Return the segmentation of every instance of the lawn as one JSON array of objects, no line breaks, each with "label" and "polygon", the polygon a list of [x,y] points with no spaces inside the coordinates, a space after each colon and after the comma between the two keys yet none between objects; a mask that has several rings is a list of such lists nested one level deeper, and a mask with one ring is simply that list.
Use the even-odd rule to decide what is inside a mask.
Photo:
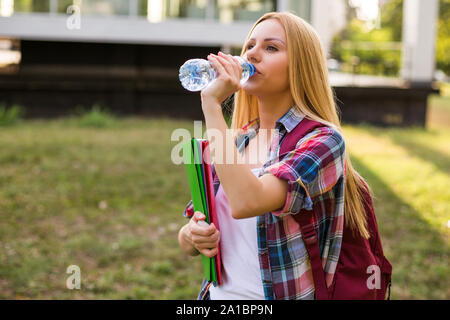
[{"label": "lawn", "polygon": [[[181,215],[190,197],[184,166],[170,162],[172,148],[179,142],[170,140],[173,130],[184,127],[193,133],[193,122],[180,120],[125,118],[99,128],[82,127],[78,121],[67,119],[23,122],[9,127],[0,127],[0,264],[0,299],[195,299],[202,280],[201,258],[184,256],[177,243],[177,231],[187,221]],[[449,235],[450,203],[450,122],[432,121],[427,129],[383,129],[366,126],[344,126],[344,135],[355,166],[371,185],[376,196],[375,206],[385,252],[393,265],[392,299],[450,299]],[[75,264],[81,269],[81,290],[69,290],[66,286],[66,268]],[[449,100],[431,99],[431,111],[448,116],[450,112]]]}]

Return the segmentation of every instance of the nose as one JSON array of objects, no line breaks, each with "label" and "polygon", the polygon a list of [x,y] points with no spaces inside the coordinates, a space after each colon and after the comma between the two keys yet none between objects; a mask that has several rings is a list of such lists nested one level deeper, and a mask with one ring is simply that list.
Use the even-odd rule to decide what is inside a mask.
[{"label": "nose", "polygon": [[247,60],[252,63],[255,63],[260,61],[260,54],[258,53],[258,49],[256,49],[256,46],[251,47],[253,48],[247,50],[246,52]]}]

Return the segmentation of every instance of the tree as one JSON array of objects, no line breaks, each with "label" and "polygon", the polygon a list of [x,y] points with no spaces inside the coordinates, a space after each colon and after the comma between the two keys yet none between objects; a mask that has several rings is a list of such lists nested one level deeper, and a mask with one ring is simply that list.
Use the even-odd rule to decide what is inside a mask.
[{"label": "tree", "polygon": [[440,0],[439,5],[439,17],[437,37],[436,50],[436,67],[444,72],[448,76],[450,76],[450,57],[449,59],[450,51],[450,0]]},{"label": "tree", "polygon": [[391,0],[383,4],[381,11],[381,29],[369,29],[365,23],[358,19],[354,9],[346,1],[347,7],[347,17],[351,19],[345,28],[333,38],[331,49],[331,55],[336,59],[342,62],[341,66],[342,71],[347,72],[354,72],[364,74],[371,74],[396,76],[400,70],[401,60],[401,53],[400,46],[391,43],[401,41],[402,13],[402,0]]},{"label": "tree", "polygon": [[381,9],[381,27],[390,29],[392,33],[392,41],[402,41],[402,34],[403,12],[403,0],[390,0],[383,5]]},{"label": "tree", "polygon": [[[352,43],[355,48],[359,42],[400,42],[402,39],[403,15],[403,0],[386,0],[381,8],[381,29],[367,30],[361,22],[357,18],[352,7],[348,5],[348,1],[345,0],[347,5],[347,17],[350,19],[347,27],[334,37],[331,49],[331,53],[334,58],[343,62],[344,70],[351,56],[358,56],[360,59],[360,64],[366,67],[360,68],[359,72],[374,74],[380,73],[394,75],[399,71],[401,62],[400,58],[401,52],[396,52],[391,50],[383,52],[379,51],[371,53],[354,49],[344,49],[341,44],[346,41]],[[450,0],[439,0],[439,11],[438,26],[436,44],[436,68],[441,70],[449,76],[450,74],[450,61],[449,57],[450,47]],[[378,65],[383,62],[387,68],[383,68]]]}]

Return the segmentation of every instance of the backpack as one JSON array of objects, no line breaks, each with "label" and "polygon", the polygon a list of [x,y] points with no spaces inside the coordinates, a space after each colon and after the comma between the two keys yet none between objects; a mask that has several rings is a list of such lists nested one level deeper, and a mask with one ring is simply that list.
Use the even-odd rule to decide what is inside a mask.
[{"label": "backpack", "polygon": [[[312,210],[303,210],[293,216],[300,226],[302,237],[310,259],[316,299],[323,300],[333,299],[340,300],[356,299],[373,300],[385,300],[386,290],[390,290],[387,299],[390,300],[390,293],[392,266],[384,255],[371,196],[366,184],[363,192],[366,217],[370,238],[365,240],[359,233],[352,235],[352,230],[344,225],[342,244],[338,262],[332,284],[327,288],[319,250],[318,237],[313,225],[314,205]],[[297,142],[307,134],[317,128],[326,126],[324,124],[304,118],[291,132],[287,133],[282,142],[280,149],[280,159],[289,152],[295,149]]]}]

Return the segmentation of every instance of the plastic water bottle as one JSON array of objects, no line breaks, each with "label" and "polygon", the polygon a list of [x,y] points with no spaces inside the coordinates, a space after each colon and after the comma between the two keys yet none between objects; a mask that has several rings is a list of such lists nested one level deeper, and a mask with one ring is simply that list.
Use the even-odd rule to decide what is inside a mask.
[{"label": "plastic water bottle", "polygon": [[[181,66],[179,70],[179,78],[183,87],[190,91],[200,91],[205,88],[208,84],[216,78],[216,72],[211,62],[207,60],[201,59],[190,59]],[[238,56],[234,56],[239,60],[241,64],[243,69],[240,83],[242,84],[246,82],[255,72],[255,67],[250,63],[246,61],[242,58]]]}]

